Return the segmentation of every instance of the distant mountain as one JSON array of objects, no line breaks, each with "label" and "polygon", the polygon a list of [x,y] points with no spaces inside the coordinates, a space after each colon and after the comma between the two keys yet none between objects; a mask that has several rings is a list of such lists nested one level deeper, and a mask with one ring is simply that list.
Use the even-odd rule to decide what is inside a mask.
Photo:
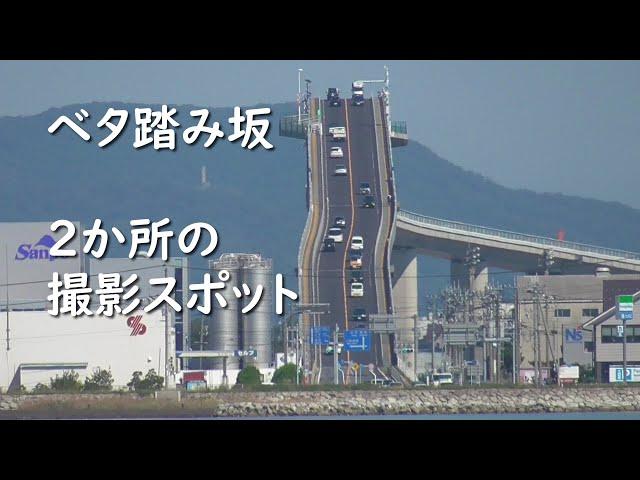
[{"label": "distant mountain", "polygon": [[[464,170],[437,155],[426,147],[416,142],[409,142],[408,146],[393,151],[397,179],[399,200],[402,208],[427,215],[524,233],[536,234],[556,238],[558,231],[565,230],[566,240],[640,252],[640,211],[618,202],[609,202],[554,193],[538,193],[528,190],[506,188],[478,174]],[[595,177],[592,185],[585,185],[585,191],[597,190],[599,181]],[[566,178],[567,183],[573,182],[572,178]]]},{"label": "distant mountain", "polygon": [[[276,146],[271,152],[258,147],[251,151],[242,148],[239,141],[234,143],[221,138],[209,149],[203,148],[204,138],[190,146],[183,143],[181,136],[185,128],[195,123],[188,113],[195,106],[178,106],[177,151],[156,151],[151,147],[135,150],[132,145],[135,137],[134,108],[147,105],[115,103],[92,103],[52,109],[35,116],[0,118],[0,162],[3,180],[0,189],[0,221],[48,221],[60,218],[79,220],[88,225],[96,218],[101,218],[104,224],[124,226],[133,218],[172,219],[175,232],[193,221],[207,221],[217,228],[221,240],[215,255],[225,252],[259,252],[274,259],[274,270],[293,276],[301,234],[306,218],[305,189],[306,161],[303,142],[278,136],[278,119],[282,115],[295,113],[296,106],[290,103],[270,105],[272,111],[269,141]],[[522,232],[553,236],[561,229],[567,232],[566,239],[640,252],[640,211],[621,204],[555,194],[509,189],[471,172],[466,171],[439,157],[423,145],[411,141],[408,146],[394,150],[400,204],[403,208],[430,215]],[[96,145],[109,132],[97,128],[96,124],[109,107],[128,109],[130,116],[126,129],[115,142],[104,149]],[[92,115],[81,124],[94,138],[87,143],[65,126],[53,136],[46,129],[61,114],[73,116],[82,107]],[[213,108],[209,121],[218,120],[227,137],[232,131],[227,119],[232,115],[232,108]],[[200,188],[201,166],[207,166],[210,188]],[[115,247],[109,255],[125,255],[127,250]],[[598,188],[597,178],[592,185],[585,186],[585,190]],[[194,265],[204,267],[204,260],[198,259]]]}]

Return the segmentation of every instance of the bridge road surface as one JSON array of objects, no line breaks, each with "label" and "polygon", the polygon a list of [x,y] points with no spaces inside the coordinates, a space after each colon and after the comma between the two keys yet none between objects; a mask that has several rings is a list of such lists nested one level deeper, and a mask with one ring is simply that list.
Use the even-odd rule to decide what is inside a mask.
[{"label": "bridge road surface", "polygon": [[[325,239],[337,216],[345,217],[347,225],[343,229],[343,243],[337,243],[335,252],[319,252],[316,273],[318,277],[318,302],[330,304],[331,315],[320,316],[322,324],[334,328],[337,324],[341,332],[356,327],[350,323],[352,309],[360,307],[365,308],[368,314],[379,312],[375,284],[374,256],[376,240],[381,219],[381,196],[372,99],[367,99],[362,106],[352,106],[349,99],[342,99],[340,107],[330,107],[327,101],[322,101],[323,123],[323,157],[321,161],[325,180],[323,193],[328,198],[326,230],[321,233]],[[351,238],[356,235],[363,236],[364,248],[362,252],[362,271],[364,278],[364,296],[360,298],[350,298],[350,285],[349,250]],[[340,360],[351,360],[363,364],[374,363],[379,349],[379,337],[374,341],[373,352],[363,353],[342,351]],[[376,204],[375,208],[370,209],[360,208],[364,196],[359,194],[360,182],[370,183]],[[331,382],[333,377],[333,355],[323,355],[321,382]],[[347,137],[343,142],[334,142],[328,132],[331,126],[346,127]],[[331,146],[340,146],[344,153],[344,158],[330,158],[329,154]],[[337,164],[346,165],[348,176],[335,176],[334,171]]]}]

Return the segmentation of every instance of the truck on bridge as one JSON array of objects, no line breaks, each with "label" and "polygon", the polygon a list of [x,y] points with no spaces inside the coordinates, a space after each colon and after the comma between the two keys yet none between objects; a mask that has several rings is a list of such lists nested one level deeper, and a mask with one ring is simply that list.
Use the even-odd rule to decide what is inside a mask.
[{"label": "truck on bridge", "polygon": [[329,132],[332,137],[333,141],[341,141],[346,139],[346,128],[344,127],[331,127],[330,129],[329,127]]}]

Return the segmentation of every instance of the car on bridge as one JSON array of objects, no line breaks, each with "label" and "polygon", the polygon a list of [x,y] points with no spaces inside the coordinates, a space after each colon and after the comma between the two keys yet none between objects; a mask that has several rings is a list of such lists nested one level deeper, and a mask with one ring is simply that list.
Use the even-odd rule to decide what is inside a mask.
[{"label": "car on bridge", "polygon": [[335,126],[337,127],[330,127],[329,129],[329,133],[334,141],[341,141],[346,139],[346,128],[344,127],[339,127]]},{"label": "car on bridge", "polygon": [[340,101],[339,92],[338,88],[330,87],[327,92],[327,101],[329,102],[330,106],[340,106]]},{"label": "car on bridge", "polygon": [[333,158],[343,158],[344,155],[341,147],[337,147],[335,146],[330,148],[330,157]]},{"label": "car on bridge", "polygon": [[360,80],[357,80],[352,82],[352,92],[361,91],[364,89],[364,81]]},{"label": "car on bridge", "polygon": [[323,251],[327,252],[330,251],[335,251],[335,240],[332,238],[325,238],[323,245]]},{"label": "car on bridge", "polygon": [[370,195],[371,193],[371,188],[369,183],[367,182],[361,182],[359,186],[359,193],[363,195]]},{"label": "car on bridge", "polygon": [[363,250],[364,248],[364,241],[362,236],[353,236],[351,242],[351,250]]},{"label": "car on bridge", "polygon": [[334,226],[342,228],[342,227],[346,227],[346,222],[345,218],[341,216],[337,216],[334,220]]},{"label": "car on bridge", "polygon": [[361,207],[365,208],[375,208],[375,197],[371,195],[368,195],[363,199]]},{"label": "car on bridge", "polygon": [[367,314],[366,309],[362,308],[355,308],[353,309],[352,310],[351,317],[351,321],[360,323],[363,322],[367,322],[368,318]]},{"label": "car on bridge", "polygon": [[341,164],[337,165],[336,166],[334,172],[335,175],[338,176],[346,176],[347,174],[347,169],[345,165]]},{"label": "car on bridge", "polygon": [[330,228],[327,236],[328,238],[334,240],[335,243],[338,243],[343,242],[343,233],[341,229],[336,227],[331,227],[333,228]]},{"label": "car on bridge", "polygon": [[[334,353],[334,343],[330,342],[327,346],[325,350],[325,355],[330,355]],[[342,353],[343,343],[338,343],[337,353],[339,354]]]},{"label": "car on bridge", "polygon": [[353,269],[360,269],[362,266],[362,255],[358,252],[352,252],[349,257],[350,267]]},{"label": "car on bridge", "polygon": [[360,282],[360,283],[364,282],[364,276],[361,270],[352,270],[350,274],[350,283],[356,282]]},{"label": "car on bridge", "polygon": [[364,287],[363,283],[355,282],[351,284],[350,295],[352,297],[362,297],[364,294]]}]

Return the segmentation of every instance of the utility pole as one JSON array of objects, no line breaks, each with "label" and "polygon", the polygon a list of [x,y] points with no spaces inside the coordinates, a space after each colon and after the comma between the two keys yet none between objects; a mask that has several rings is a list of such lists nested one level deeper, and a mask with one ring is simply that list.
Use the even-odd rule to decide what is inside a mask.
[{"label": "utility pole", "polygon": [[536,386],[541,387],[542,384],[541,379],[541,352],[540,329],[540,318],[542,314],[542,309],[540,299],[544,293],[536,282],[531,288],[527,289],[527,293],[532,294],[532,303],[534,319],[533,331],[534,337],[533,348],[534,346],[534,361],[536,382]]},{"label": "utility pole", "polygon": [[289,363],[289,354],[288,356],[289,348],[289,337],[288,322],[290,314],[286,316],[284,320],[284,338],[285,360],[285,365]]},{"label": "utility pole", "polygon": [[513,381],[514,385],[519,383],[520,355],[520,320],[519,295],[517,277],[514,276],[515,298],[515,304],[513,332],[512,346],[513,356],[512,363],[513,361]]},{"label": "utility pole", "polygon": [[[202,315],[200,318],[200,350],[202,353],[203,349],[204,323],[204,318]],[[202,371],[203,367],[203,359],[201,355],[200,360],[200,368]]]},{"label": "utility pole", "polygon": [[500,295],[496,294],[494,299],[495,305],[495,337],[499,339],[497,343],[496,350],[497,348],[496,357],[496,383],[501,383],[501,377],[502,343],[502,338],[500,326]]},{"label": "utility pole", "polygon": [[8,264],[9,266],[8,259],[8,248],[5,243],[5,263],[6,285],[6,303],[5,307],[6,313],[6,347],[7,353],[10,349],[10,330],[9,307],[9,273]]},{"label": "utility pole", "polygon": [[535,332],[536,335],[535,339],[535,343],[537,356],[536,365],[536,383],[538,387],[542,387],[542,372],[541,368],[542,360],[541,362],[542,353],[541,349],[540,320],[540,303],[539,296],[536,299],[536,312],[535,321],[536,319]]},{"label": "utility pole", "polygon": [[[167,304],[165,301],[163,308],[163,314],[165,325],[165,390],[169,390],[169,342],[169,317],[167,309]],[[164,271],[164,277],[167,278],[167,269],[165,266]]]},{"label": "utility pole", "polygon": [[487,334],[486,329],[486,325],[484,325],[480,328],[482,328],[483,336],[482,340],[483,346],[483,382],[486,383],[487,381],[487,365],[486,344],[486,340]]},{"label": "utility pole", "polygon": [[297,317],[296,332],[296,383],[298,386],[300,382],[299,375],[300,365],[301,363],[299,359],[300,345],[300,316],[298,313]]},{"label": "utility pole", "polygon": [[431,325],[431,374],[435,373],[435,318],[432,318]]},{"label": "utility pole", "polygon": [[[515,325],[512,329],[512,382],[514,385],[517,383],[516,368],[516,353],[517,351],[516,346],[516,342]],[[514,318],[514,322],[516,321]]]},{"label": "utility pole", "polygon": [[334,331],[333,342],[333,352],[334,374],[334,384],[337,385],[339,384],[338,369],[338,333],[339,327],[337,323]]},{"label": "utility pole", "polygon": [[627,370],[627,347],[626,324],[626,320],[624,319],[622,320],[623,330],[623,383],[627,385],[627,378],[626,374]]},{"label": "utility pole", "polygon": [[417,380],[417,369],[418,349],[418,334],[417,321],[418,317],[417,314],[414,314],[414,369],[414,378],[416,382]]}]

